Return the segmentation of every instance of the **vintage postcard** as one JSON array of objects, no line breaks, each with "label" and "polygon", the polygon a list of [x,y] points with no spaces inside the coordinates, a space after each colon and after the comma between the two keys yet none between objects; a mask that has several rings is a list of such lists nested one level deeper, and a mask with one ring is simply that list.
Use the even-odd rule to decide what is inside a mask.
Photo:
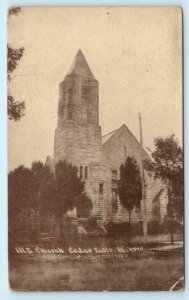
[{"label": "vintage postcard", "polygon": [[182,55],[182,10],[178,7],[11,7],[8,12],[8,83],[9,155],[8,193],[9,243],[9,285],[12,290],[27,291],[178,291],[184,288],[183,221],[183,167],[182,104],[183,100]]}]

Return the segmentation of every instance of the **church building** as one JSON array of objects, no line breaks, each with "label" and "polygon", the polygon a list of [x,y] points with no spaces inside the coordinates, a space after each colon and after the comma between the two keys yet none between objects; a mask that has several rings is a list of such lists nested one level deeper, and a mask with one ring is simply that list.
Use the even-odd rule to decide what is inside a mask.
[{"label": "church building", "polygon": [[[78,168],[78,175],[85,183],[85,189],[86,193],[91,200],[93,204],[92,216],[97,217],[98,224],[105,224],[111,221],[116,222],[124,222],[128,221],[128,211],[120,204],[117,188],[117,182],[119,178],[119,173],[120,165],[125,162],[126,156],[134,156],[140,167],[140,157],[141,145],[125,124],[119,128],[102,137],[99,121],[99,84],[91,70],[81,50],[79,50],[76,55],[72,64],[67,74],[64,79],[59,85],[58,114],[57,127],[55,131],[54,146],[54,164],[61,160],[67,160]],[[154,221],[163,222],[167,211],[167,195],[165,187],[160,180],[155,180],[145,173],[146,193],[146,201],[147,217],[148,221]],[[140,208],[135,208],[131,214],[132,223],[142,221],[142,214],[143,206],[141,202]],[[151,159],[145,150],[143,148],[143,158]]]}]

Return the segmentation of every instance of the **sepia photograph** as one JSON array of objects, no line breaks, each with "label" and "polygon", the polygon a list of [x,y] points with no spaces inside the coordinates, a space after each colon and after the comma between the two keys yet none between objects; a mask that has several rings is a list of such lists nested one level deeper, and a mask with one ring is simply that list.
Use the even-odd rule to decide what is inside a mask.
[{"label": "sepia photograph", "polygon": [[8,23],[7,69],[8,87],[8,229],[9,285],[11,290],[22,291],[182,291],[184,287],[184,200],[183,149],[183,84],[182,9],[176,7],[10,7],[7,13]]}]

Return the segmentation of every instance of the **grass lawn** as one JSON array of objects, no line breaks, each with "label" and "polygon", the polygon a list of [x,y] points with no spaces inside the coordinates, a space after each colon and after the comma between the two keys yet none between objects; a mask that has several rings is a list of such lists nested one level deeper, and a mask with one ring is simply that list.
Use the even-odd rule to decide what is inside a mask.
[{"label": "grass lawn", "polygon": [[49,258],[36,256],[10,261],[10,278],[11,288],[22,290],[70,290],[75,291],[79,290],[88,291],[100,291],[104,290],[113,291],[168,291],[171,287],[179,278],[183,276],[183,255],[181,252],[172,254],[164,257],[159,257],[151,253],[145,251],[140,256],[128,256],[123,259],[116,258],[111,256],[103,257],[94,260],[85,258],[88,257],[84,255],[81,260],[73,260],[61,259],[61,256],[52,256]]}]

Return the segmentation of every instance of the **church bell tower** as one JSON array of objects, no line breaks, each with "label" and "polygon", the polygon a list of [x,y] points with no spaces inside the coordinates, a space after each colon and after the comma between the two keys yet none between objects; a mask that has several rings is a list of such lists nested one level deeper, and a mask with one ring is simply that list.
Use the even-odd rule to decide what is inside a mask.
[{"label": "church bell tower", "polygon": [[55,163],[65,159],[69,161],[73,164],[79,167],[81,165],[87,165],[90,163],[96,163],[100,161],[101,143],[101,129],[99,125],[99,112],[98,101],[99,87],[98,82],[95,78],[81,50],[78,50],[73,62],[66,76],[59,86],[58,117],[57,128],[55,132],[54,153],[54,157]]},{"label": "church bell tower", "polygon": [[85,191],[87,195],[91,200],[93,205],[92,215],[97,217],[99,222],[105,222],[107,217],[106,200],[107,191],[108,187],[106,183],[107,167],[102,163],[101,136],[101,128],[99,125],[99,85],[92,72],[81,50],[79,50],[76,55],[72,64],[67,74],[64,79],[59,85],[58,116],[57,127],[55,131],[54,148],[54,164],[61,160],[66,160],[78,168],[78,175],[85,183]]}]

